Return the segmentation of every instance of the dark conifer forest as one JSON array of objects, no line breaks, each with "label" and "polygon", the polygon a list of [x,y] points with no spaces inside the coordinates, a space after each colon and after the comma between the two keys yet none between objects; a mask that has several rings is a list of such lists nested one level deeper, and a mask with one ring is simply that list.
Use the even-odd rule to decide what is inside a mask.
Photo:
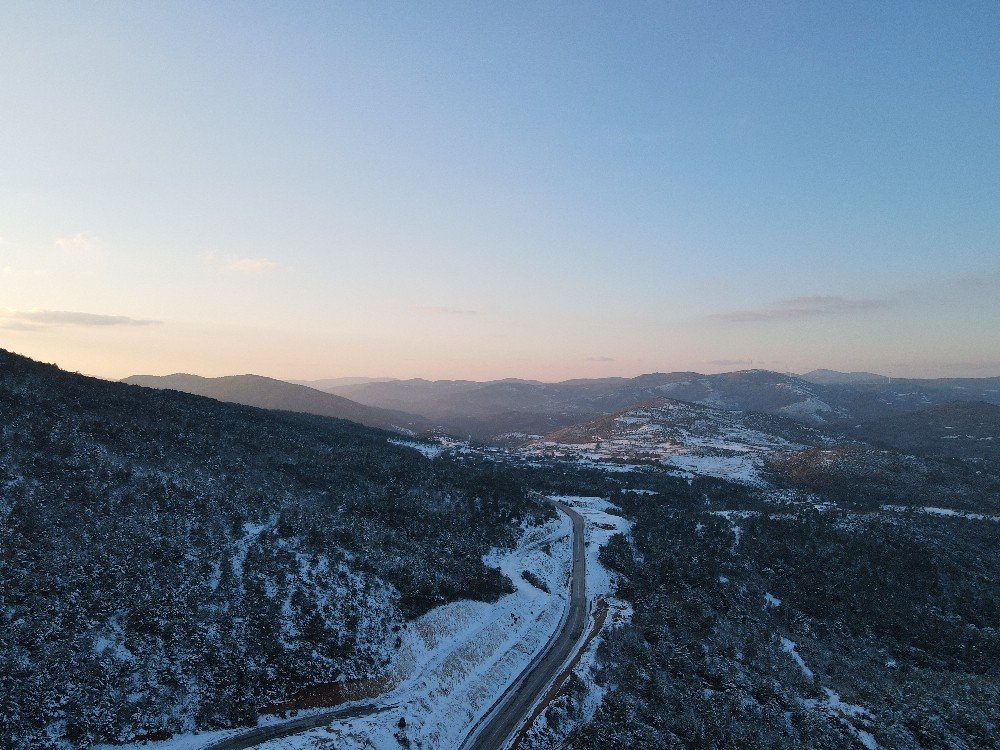
[{"label": "dark conifer forest", "polygon": [[253,724],[260,706],[282,699],[302,685],[378,675],[389,662],[401,623],[435,606],[458,598],[493,599],[509,590],[510,582],[480,561],[487,549],[512,542],[521,521],[551,514],[512,472],[494,464],[427,459],[418,452],[389,443],[387,433],[343,421],[229,405],[199,397],[86,378],[0,350],[0,736],[4,747],[33,750],[120,741],[181,730]]}]

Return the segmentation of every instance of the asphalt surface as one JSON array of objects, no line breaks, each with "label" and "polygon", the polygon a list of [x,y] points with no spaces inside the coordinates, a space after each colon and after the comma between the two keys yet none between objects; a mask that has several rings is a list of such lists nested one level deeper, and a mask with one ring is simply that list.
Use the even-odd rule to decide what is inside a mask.
[{"label": "asphalt surface", "polygon": [[584,633],[588,614],[585,585],[586,567],[584,520],[580,514],[560,503],[554,504],[571,518],[573,527],[573,560],[569,610],[563,625],[550,641],[545,650],[527,667],[494,704],[481,721],[475,726],[461,746],[461,750],[500,750],[515,734],[530,715],[533,707],[573,653]]},{"label": "asphalt surface", "polygon": [[293,735],[340,720],[368,715],[388,707],[370,703],[359,705],[348,705],[274,725],[255,728],[238,735],[208,745],[202,750],[247,750],[267,741]]}]

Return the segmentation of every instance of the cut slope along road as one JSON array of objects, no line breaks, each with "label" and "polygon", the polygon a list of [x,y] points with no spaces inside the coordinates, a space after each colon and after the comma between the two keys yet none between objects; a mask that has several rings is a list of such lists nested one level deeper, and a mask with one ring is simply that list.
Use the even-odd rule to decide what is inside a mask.
[{"label": "cut slope along road", "polygon": [[[584,518],[564,503],[555,502],[556,507],[571,519],[573,532],[572,567],[570,582],[570,600],[564,618],[546,646],[510,684],[469,732],[461,746],[461,750],[500,750],[514,737],[531,715],[532,710],[578,649],[584,635],[588,616],[588,606],[586,598],[586,567]],[[375,714],[393,707],[389,704],[370,703],[350,704],[278,724],[260,727],[207,745],[203,750],[247,750],[271,740],[287,737],[345,720]]]},{"label": "cut slope along road", "polygon": [[584,520],[581,515],[566,505],[556,502],[556,506],[571,519],[573,527],[573,556],[570,589],[570,601],[566,618],[545,649],[511,684],[471,731],[460,750],[499,750],[505,746],[529,717],[535,705],[575,652],[583,638],[588,615],[586,595],[586,566]]}]

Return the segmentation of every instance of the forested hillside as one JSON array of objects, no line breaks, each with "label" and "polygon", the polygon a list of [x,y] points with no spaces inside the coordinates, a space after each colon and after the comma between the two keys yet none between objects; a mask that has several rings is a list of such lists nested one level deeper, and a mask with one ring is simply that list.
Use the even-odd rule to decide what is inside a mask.
[{"label": "forested hillside", "polygon": [[[619,574],[619,595],[635,609],[630,624],[608,632],[597,654],[597,680],[604,699],[588,721],[582,708],[586,685],[572,681],[549,719],[550,735],[543,733],[528,746],[530,750],[632,748],[655,750],[744,750],[772,748],[897,750],[994,748],[1000,729],[1000,611],[995,593],[1000,585],[1000,521],[980,513],[930,513],[849,500],[776,487],[754,488],[705,477],[687,481],[656,474],[590,479],[564,472],[552,487],[609,495],[633,523],[631,538],[616,536],[601,553],[601,561]],[[613,489],[622,484],[649,486],[656,494]],[[854,479],[855,490],[864,489],[864,480]]]},{"label": "forested hillside", "polygon": [[703,486],[693,493],[680,489],[663,504],[623,500],[637,520],[633,547],[620,538],[606,550],[602,558],[623,576],[624,593],[636,608],[632,625],[612,634],[602,651],[602,683],[613,686],[593,722],[582,729],[570,746],[577,750],[616,747],[671,748],[980,748],[995,747],[1000,663],[1000,615],[994,595],[999,563],[995,522],[881,514],[862,516],[831,510],[773,508],[728,515],[707,511],[704,496],[716,498],[713,504],[748,506],[735,488]]},{"label": "forested hillside", "polygon": [[257,708],[308,684],[379,674],[389,660],[401,621],[455,598],[492,598],[507,590],[510,582],[480,562],[489,547],[510,541],[523,517],[548,514],[505,469],[468,460],[460,465],[388,443],[387,434],[343,421],[258,410],[197,397],[84,378],[0,350],[0,696],[0,736],[11,749],[71,748],[190,728],[227,726],[253,721]]},{"label": "forested hillside", "polygon": [[413,433],[429,429],[433,424],[422,418],[411,414],[368,406],[350,400],[306,385],[287,382],[257,375],[244,375],[209,378],[181,373],[164,376],[137,375],[124,379],[127,383],[153,388],[174,390],[204,396],[221,401],[263,408],[305,413],[348,420],[372,427]]},{"label": "forested hillside", "polygon": [[853,434],[869,442],[912,453],[988,462],[1000,467],[1000,406],[982,401],[956,401],[922,410],[889,416],[858,425],[852,430]]},{"label": "forested hillside", "polygon": [[484,382],[408,380],[358,382],[327,387],[330,392],[370,406],[424,415],[446,431],[480,440],[505,443],[509,433],[545,434],[566,426],[587,422],[643,402],[665,397],[729,410],[762,412],[789,418],[811,425],[840,427],[924,409],[960,399],[1000,404],[1000,378],[924,380],[920,379],[894,380],[865,373],[812,373],[801,377],[765,370],[744,370],[708,375],[693,372],[651,373],[632,378],[575,379],[556,383],[510,379]]}]

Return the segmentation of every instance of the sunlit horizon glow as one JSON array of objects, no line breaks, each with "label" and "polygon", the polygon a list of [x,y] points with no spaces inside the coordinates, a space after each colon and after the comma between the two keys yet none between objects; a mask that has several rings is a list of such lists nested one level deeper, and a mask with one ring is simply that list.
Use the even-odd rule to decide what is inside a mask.
[{"label": "sunlit horizon glow", "polygon": [[1000,61],[994,50],[1000,7],[989,3],[842,4],[832,8],[776,4],[576,6],[436,4],[432,7],[220,5],[198,3],[80,6],[14,2],[0,9],[4,40],[0,72],[0,347],[102,378],[186,372],[209,376],[250,373],[303,380],[346,376],[557,380],[676,371],[720,372],[754,367],[792,373],[822,368],[922,377],[1000,376]]}]

